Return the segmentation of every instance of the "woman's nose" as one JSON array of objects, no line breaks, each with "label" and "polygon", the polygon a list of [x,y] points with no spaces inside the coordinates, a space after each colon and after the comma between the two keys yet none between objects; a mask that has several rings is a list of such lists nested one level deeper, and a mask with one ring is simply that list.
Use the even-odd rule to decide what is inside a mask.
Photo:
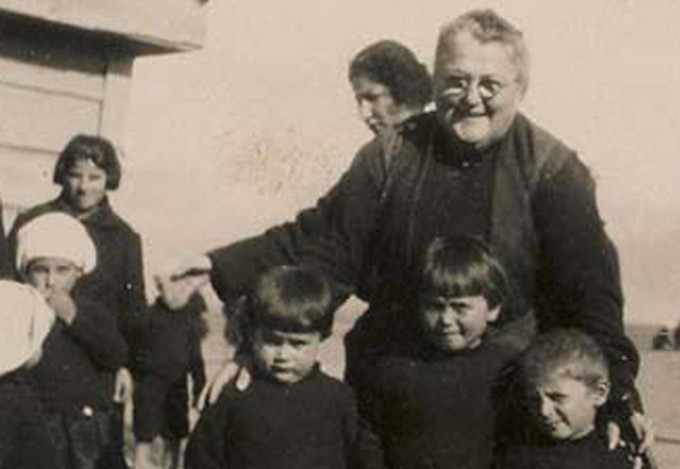
[{"label": "woman's nose", "polygon": [[45,275],[44,280],[45,278],[45,285],[47,288],[51,288],[54,284],[55,278],[54,274],[50,272],[49,272]]},{"label": "woman's nose", "polygon": [[550,401],[548,400],[550,399],[541,398],[540,401],[540,411],[542,416],[547,418],[552,417],[554,411],[554,407]]},{"label": "woman's nose", "polygon": [[476,106],[482,103],[482,99],[477,85],[476,83],[471,83],[466,90],[463,98],[465,103],[471,108]]},{"label": "woman's nose", "polygon": [[365,100],[359,100],[358,105],[357,103],[359,113],[362,119],[366,120],[367,119],[371,117],[373,113],[373,109],[372,105],[369,101]]}]

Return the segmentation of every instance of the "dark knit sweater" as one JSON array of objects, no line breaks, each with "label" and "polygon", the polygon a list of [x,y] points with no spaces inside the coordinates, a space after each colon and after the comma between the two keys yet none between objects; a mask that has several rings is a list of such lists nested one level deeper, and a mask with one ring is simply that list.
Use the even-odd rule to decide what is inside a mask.
[{"label": "dark knit sweater", "polygon": [[337,469],[351,467],[357,435],[357,418],[353,394],[348,386],[324,374],[318,368],[302,380],[293,384],[283,384],[256,377],[244,393],[229,387],[225,389],[216,404],[204,411],[189,441],[185,459],[186,469]]},{"label": "dark knit sweater", "polygon": [[206,381],[201,346],[200,328],[199,324],[201,312],[194,301],[190,302],[184,308],[177,310],[170,310],[159,300],[147,309],[147,313],[140,318],[134,335],[135,339],[134,354],[132,362],[135,373],[148,374],[163,377],[173,382],[190,372],[194,383],[194,391],[195,395],[200,393]]},{"label": "dark knit sweater", "polygon": [[127,359],[128,349],[113,314],[103,309],[100,304],[81,298],[75,298],[77,312],[73,321],[70,325],[58,319],[44,342],[42,359],[29,371],[36,390],[48,411],[72,414],[81,414],[87,406],[92,410],[105,409],[111,405],[112,399],[110,384],[112,375]]},{"label": "dark knit sweater", "polygon": [[453,354],[447,354],[425,350],[417,352],[388,355],[377,361],[369,379],[360,389],[358,396],[360,413],[379,440],[383,449],[385,467],[392,469],[447,468],[488,469],[492,461],[495,409],[492,403],[492,393],[497,377],[512,355],[508,350],[494,344],[485,343],[474,349]]},{"label": "dark knit sweater", "polygon": [[548,440],[538,441],[532,444],[519,445],[508,449],[499,457],[495,469],[629,469],[634,466],[628,458],[625,448],[621,448],[611,451],[607,448],[606,436],[593,432],[585,437],[574,441],[565,441],[559,442]]}]

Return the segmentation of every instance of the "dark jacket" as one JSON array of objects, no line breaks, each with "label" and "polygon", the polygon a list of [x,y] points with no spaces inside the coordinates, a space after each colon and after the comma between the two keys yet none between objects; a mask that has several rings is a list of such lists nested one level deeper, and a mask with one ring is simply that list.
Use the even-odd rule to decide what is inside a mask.
[{"label": "dark jacket", "polygon": [[256,377],[245,391],[238,391],[232,387],[225,388],[218,401],[203,412],[189,440],[185,458],[186,469],[292,469],[309,468],[338,469],[353,467],[358,433],[356,407],[351,389],[346,385],[324,374],[317,368],[299,382],[292,384],[284,384]]},{"label": "dark jacket", "polygon": [[22,368],[0,376],[0,469],[54,469],[55,451],[49,434],[45,429],[45,416],[42,405],[31,384],[26,369]]},{"label": "dark jacket", "polygon": [[116,325],[115,319],[111,313],[103,309],[100,304],[78,296],[75,300],[77,311],[76,316],[70,325],[58,319],[44,342],[42,358],[29,372],[37,392],[48,411],[76,415],[80,415],[87,406],[93,411],[109,409],[111,402],[110,381],[114,371],[123,365],[127,359],[128,350],[125,340]]},{"label": "dark jacket", "polygon": [[201,345],[200,315],[203,311],[198,301],[190,301],[185,308],[178,310],[170,310],[158,299],[148,310],[139,323],[135,335],[134,355],[132,361],[132,369],[137,374],[148,374],[158,376],[174,382],[190,372],[194,385],[194,396],[199,395],[206,381]]},{"label": "dark jacket", "polygon": [[491,343],[482,343],[478,348],[449,354],[429,349],[421,345],[415,345],[399,353],[391,353],[379,358],[371,369],[370,376],[361,387],[357,397],[361,416],[378,439],[383,453],[384,467],[392,469],[430,469],[459,467],[469,469],[487,469],[491,467],[494,441],[496,410],[493,399],[494,387],[501,371],[514,356],[513,350]]},{"label": "dark jacket", "polygon": [[494,469],[632,469],[634,466],[625,448],[619,447],[614,450],[608,450],[607,435],[592,431],[590,434],[577,440],[555,441],[544,439],[508,448],[498,457]]},{"label": "dark jacket", "polygon": [[[97,250],[97,266],[93,272],[81,278],[76,287],[76,294],[100,302],[105,309],[113,313],[117,319],[120,328],[128,340],[136,318],[146,310],[141,243],[140,237],[128,224],[115,213],[106,198],[97,210],[87,217],[81,220],[94,242]],[[71,214],[68,206],[61,197],[37,206],[18,216],[10,233],[10,250],[14,259],[16,248],[16,234],[18,229],[37,216],[54,211],[63,211]]]},{"label": "dark jacket", "polygon": [[[369,303],[369,313],[360,319],[349,338],[348,369],[372,346],[380,341],[399,319],[380,315],[395,309],[384,305],[398,300],[425,246],[436,236],[455,235],[442,220],[456,220],[445,204],[439,204],[431,197],[433,186],[425,181],[457,171],[465,178],[465,164],[480,158],[493,159],[493,170],[486,189],[488,200],[486,223],[477,224],[478,235],[487,240],[513,280],[526,307],[521,312],[535,314],[539,329],[574,326],[592,335],[601,343],[610,361],[615,399],[632,390],[639,359],[633,344],[623,333],[622,298],[617,253],[604,228],[596,203],[594,183],[587,168],[578,160],[575,152],[520,114],[504,137],[480,155],[455,146],[446,138],[433,115],[425,115],[405,124],[401,142],[386,169],[379,141],[374,140],[361,149],[347,173],[314,208],[302,212],[294,222],[278,226],[255,238],[251,238],[209,253],[214,267],[211,282],[220,296],[228,301],[243,293],[257,275],[274,264],[306,262],[320,267],[349,292],[354,292]],[[521,329],[512,339],[522,346],[529,340],[531,334]],[[511,323],[501,324],[505,330],[515,325]]]}]

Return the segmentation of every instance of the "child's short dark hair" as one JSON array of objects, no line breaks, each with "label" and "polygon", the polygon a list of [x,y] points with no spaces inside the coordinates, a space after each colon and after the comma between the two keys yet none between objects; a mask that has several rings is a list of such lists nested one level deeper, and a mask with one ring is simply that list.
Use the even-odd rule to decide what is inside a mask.
[{"label": "child's short dark hair", "polygon": [[565,376],[580,381],[590,387],[594,387],[598,384],[609,380],[609,375],[607,362],[603,352],[594,339],[586,333],[576,329],[557,329],[538,336],[521,356],[518,367],[522,381],[526,383],[538,383],[548,378],[556,373],[560,376]]},{"label": "child's short dark hair", "polygon": [[114,190],[118,188],[121,176],[121,167],[113,145],[105,138],[97,136],[79,134],[72,138],[60,154],[56,162],[53,174],[53,182],[63,186],[66,182],[66,176],[77,161],[84,160],[90,160],[97,166],[104,170],[106,174],[106,189],[110,190]]},{"label": "child's short dark hair", "polygon": [[316,271],[308,267],[284,265],[272,268],[260,278],[248,299],[247,310],[252,328],[261,327],[279,331],[294,332],[320,332],[323,338],[327,338],[331,334],[333,318],[333,307],[331,287],[324,277]]},{"label": "child's short dark hair", "polygon": [[426,249],[420,269],[419,295],[431,295],[451,297],[472,296],[480,295],[484,297],[492,308],[500,305],[505,307],[512,295],[512,289],[504,270],[500,263],[491,253],[485,242],[477,238],[465,236],[440,237],[433,240]]}]

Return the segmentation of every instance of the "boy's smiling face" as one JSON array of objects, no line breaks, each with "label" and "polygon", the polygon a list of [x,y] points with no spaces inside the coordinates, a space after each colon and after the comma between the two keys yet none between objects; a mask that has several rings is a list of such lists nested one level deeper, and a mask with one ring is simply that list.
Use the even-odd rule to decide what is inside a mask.
[{"label": "boy's smiling face", "polygon": [[556,440],[572,440],[587,436],[594,428],[597,409],[606,402],[609,388],[608,383],[604,381],[593,386],[589,386],[582,381],[555,371],[551,376],[532,386],[532,412],[540,427],[547,435]]},{"label": "boy's smiling face", "polygon": [[34,287],[46,298],[50,296],[53,291],[71,292],[75,285],[78,279],[82,274],[82,270],[73,262],[69,260],[55,257],[40,257],[33,260],[29,263],[25,273],[26,281]]},{"label": "boy's smiling face", "polygon": [[323,335],[319,332],[285,332],[273,330],[262,327],[257,327],[253,336],[253,348],[255,361],[260,371],[269,377],[281,383],[292,384],[307,376],[317,362]]},{"label": "boy's smiling face", "polygon": [[487,329],[488,323],[496,320],[500,311],[500,306],[491,307],[483,295],[454,297],[449,298],[441,296],[426,295],[421,297],[419,306],[424,332],[430,343],[439,350],[452,352],[475,348],[481,343],[482,337]]}]

